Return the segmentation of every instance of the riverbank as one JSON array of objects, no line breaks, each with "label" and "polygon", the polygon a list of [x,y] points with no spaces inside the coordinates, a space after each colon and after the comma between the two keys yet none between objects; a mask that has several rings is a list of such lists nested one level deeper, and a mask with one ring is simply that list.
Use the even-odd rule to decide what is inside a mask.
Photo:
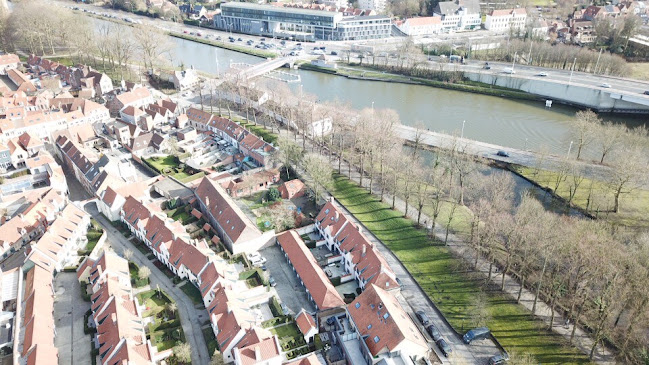
[{"label": "riverbank", "polygon": [[[625,191],[620,195],[618,212],[613,212],[614,200],[614,190],[604,181],[573,176],[567,173],[544,170],[516,165],[509,165],[508,170],[523,178],[565,204],[566,208],[574,208],[586,216],[593,219],[602,219],[612,224],[635,229],[644,229],[649,227],[649,190],[636,189],[629,192]],[[574,195],[571,200],[571,193]]]},{"label": "riverbank", "polygon": [[250,55],[263,58],[275,58],[279,56],[274,52],[260,51],[253,48],[245,47],[240,46],[226,43],[223,41],[213,41],[201,38],[180,33],[168,32],[167,34],[172,37],[183,39],[212,46]]},{"label": "riverbank", "polygon": [[311,71],[321,72],[359,80],[389,82],[420,85],[446,89],[480,94],[519,100],[536,101],[545,100],[539,96],[516,90],[468,81],[464,81],[460,83],[452,83],[439,81],[416,77],[412,77],[391,73],[384,72],[365,67],[343,68],[333,69],[316,66],[309,63],[303,63],[299,65],[300,69]]}]

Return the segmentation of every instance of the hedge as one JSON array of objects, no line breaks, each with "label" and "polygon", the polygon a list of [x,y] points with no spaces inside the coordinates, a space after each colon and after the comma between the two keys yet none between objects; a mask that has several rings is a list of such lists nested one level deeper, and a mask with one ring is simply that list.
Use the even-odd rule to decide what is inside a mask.
[{"label": "hedge", "polygon": [[269,302],[269,306],[271,311],[275,317],[279,317],[284,316],[284,314],[280,304],[278,300],[274,295],[270,300]]}]

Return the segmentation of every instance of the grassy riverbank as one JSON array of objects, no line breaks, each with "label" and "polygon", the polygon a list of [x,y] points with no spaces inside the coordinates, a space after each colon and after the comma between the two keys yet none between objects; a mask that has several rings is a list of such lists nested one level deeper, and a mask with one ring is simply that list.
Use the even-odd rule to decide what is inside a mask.
[{"label": "grassy riverbank", "polygon": [[[649,227],[649,190],[634,190],[629,193],[623,193],[620,197],[620,210],[616,213],[611,211],[614,204],[614,198],[613,191],[609,185],[601,181],[584,178],[577,189],[571,202],[573,206],[580,210],[588,213],[599,219],[603,219],[613,224],[637,228],[644,228]],[[526,179],[558,197],[567,203],[570,198],[570,193],[575,180],[572,175],[561,176],[556,172],[520,166],[512,166],[511,170]],[[553,192],[557,179],[561,181],[557,190]]]},{"label": "grassy riverbank", "polygon": [[[348,179],[341,176],[335,176],[335,183],[331,193],[344,205],[396,255],[457,331],[461,333],[471,328],[477,306],[484,305],[489,315],[488,326],[502,345],[509,351],[532,354],[538,362],[545,364],[579,364],[588,363],[587,357],[574,348],[565,346],[563,337],[545,329],[541,321],[535,318],[530,312],[496,289],[484,287],[484,278],[479,275],[467,272],[463,260],[453,256],[447,247],[440,243],[429,239],[423,230],[415,228],[412,221],[404,218],[400,212],[391,210],[389,206]],[[477,303],[478,293],[484,290],[484,303]]]},{"label": "grassy riverbank", "polygon": [[345,68],[332,69],[315,66],[308,63],[302,63],[299,67],[306,70],[322,72],[361,80],[376,81],[395,82],[421,85],[447,89],[481,94],[520,100],[531,100],[535,101],[542,100],[538,96],[517,90],[484,84],[470,81],[463,81],[456,83],[452,83],[416,77],[412,77],[379,71],[368,67],[354,67],[353,69]]},{"label": "grassy riverbank", "polygon": [[195,42],[213,46],[226,49],[237,52],[251,55],[264,58],[275,58],[278,56],[275,52],[261,51],[254,48],[245,47],[227,43],[222,41],[215,41],[209,40],[202,38],[174,32],[169,33],[170,36]]}]

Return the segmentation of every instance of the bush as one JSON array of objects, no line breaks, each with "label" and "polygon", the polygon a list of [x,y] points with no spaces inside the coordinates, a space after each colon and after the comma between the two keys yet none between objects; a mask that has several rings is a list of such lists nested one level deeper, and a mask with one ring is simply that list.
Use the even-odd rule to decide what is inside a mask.
[{"label": "bush", "polygon": [[266,200],[269,201],[276,201],[281,199],[281,195],[278,189],[274,187],[270,187],[266,193]]},{"label": "bush", "polygon": [[270,300],[269,302],[269,306],[271,311],[275,317],[280,317],[284,315],[280,304],[278,300],[274,295]]},{"label": "bush", "polygon": [[337,286],[341,284],[341,277],[334,277],[330,279],[332,280],[331,281],[332,285]]}]

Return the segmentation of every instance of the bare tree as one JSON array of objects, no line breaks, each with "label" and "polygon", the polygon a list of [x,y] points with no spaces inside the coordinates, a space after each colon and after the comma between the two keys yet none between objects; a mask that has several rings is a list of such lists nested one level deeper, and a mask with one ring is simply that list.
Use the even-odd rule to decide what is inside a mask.
[{"label": "bare tree", "polygon": [[186,364],[191,363],[191,348],[189,344],[187,343],[181,343],[173,348],[173,353],[175,358],[182,363]]},{"label": "bare tree", "polygon": [[285,168],[287,176],[287,179],[290,179],[290,167],[297,167],[302,159],[303,154],[302,150],[299,146],[288,139],[284,137],[280,137],[277,141],[278,146],[279,150],[279,160],[281,161]]},{"label": "bare tree", "polygon": [[627,134],[627,128],[620,124],[615,124],[608,122],[602,124],[598,130],[596,141],[599,147],[600,155],[600,163],[603,164],[606,157],[619,147]]},{"label": "bare tree", "polygon": [[142,280],[148,279],[149,278],[151,274],[151,270],[146,266],[143,266],[139,268],[138,273],[138,278]]},{"label": "bare tree", "polygon": [[579,160],[583,149],[593,142],[597,134],[601,121],[597,115],[597,114],[590,110],[576,112],[574,127],[571,132],[571,139],[576,142],[577,152],[576,160]]},{"label": "bare tree", "polygon": [[323,156],[312,153],[305,155],[303,162],[304,169],[310,178],[307,181],[314,193],[314,197],[316,204],[318,204],[322,190],[329,188],[333,185],[332,169],[326,158]]},{"label": "bare tree", "polygon": [[613,212],[618,213],[620,204],[619,201],[621,195],[629,193],[643,185],[647,180],[647,173],[649,170],[649,160],[643,148],[633,146],[615,155],[613,159],[614,166],[610,172],[610,176],[608,180],[608,185],[613,193],[614,201]]}]

